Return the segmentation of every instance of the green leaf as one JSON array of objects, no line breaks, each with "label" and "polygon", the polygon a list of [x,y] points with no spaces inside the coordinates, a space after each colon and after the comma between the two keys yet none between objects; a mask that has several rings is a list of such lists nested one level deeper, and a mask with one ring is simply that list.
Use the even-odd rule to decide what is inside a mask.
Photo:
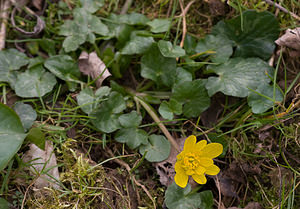
[{"label": "green leaf", "polygon": [[[249,10],[242,13],[242,19],[240,15],[239,17],[226,21],[221,21],[212,29],[212,34],[216,35],[221,34],[229,39],[234,41],[236,49],[234,55],[236,57],[259,57],[266,60],[271,56],[275,48],[274,41],[278,38],[279,32],[279,25],[274,14],[266,11],[262,12],[250,11]],[[243,21],[241,23],[241,18]]]},{"label": "green leaf", "polygon": [[16,76],[14,73],[15,70],[18,70],[23,66],[27,65],[29,61],[28,57],[23,53],[20,52],[15,49],[7,49],[9,50],[4,50],[0,51],[0,82],[6,82],[10,83],[11,87],[14,88],[14,85],[16,80]]},{"label": "green leaf", "polygon": [[159,135],[154,135],[154,134],[149,137],[149,143],[145,145],[141,145],[139,149],[139,152],[143,155],[144,155],[146,151],[147,153],[145,157],[149,162],[159,162],[164,160],[168,158],[169,154],[170,154],[171,146],[168,140],[163,136]]},{"label": "green leaf", "polygon": [[1,198],[0,199],[0,208],[3,209],[10,209],[10,205],[9,204],[5,199]]},{"label": "green leaf", "polygon": [[118,16],[118,21],[123,24],[134,25],[146,25],[149,21],[149,20],[145,15],[138,13],[133,13],[135,12],[128,14],[123,14]]},{"label": "green leaf", "polygon": [[214,51],[215,52],[211,54],[211,60],[214,62],[219,63],[223,63],[227,61],[232,54],[233,53],[232,44],[234,43],[227,38],[221,35],[207,35],[206,37],[198,42],[196,47],[195,50],[197,53],[203,53],[207,54],[206,52],[210,51]]},{"label": "green leaf", "polygon": [[56,80],[54,75],[48,72],[47,73],[41,64],[37,66],[29,69],[24,72],[17,75],[17,80],[15,86],[15,91],[18,96],[26,98],[33,97],[41,97],[50,92],[51,92],[56,83]]},{"label": "green leaf", "polygon": [[1,117],[0,124],[0,171],[4,169],[8,163],[17,152],[20,148],[26,135],[24,132],[24,128],[19,118],[15,112],[4,104],[0,103],[0,119]]},{"label": "green leaf", "polygon": [[183,83],[175,85],[174,86],[172,90],[172,98],[185,105],[183,107],[183,112],[186,117],[197,117],[210,106],[210,99],[205,88],[205,80],[195,80],[193,81],[187,81]]},{"label": "green leaf", "polygon": [[75,50],[82,44],[86,41],[88,41],[93,44],[95,41],[95,34],[99,34],[100,35],[105,36],[109,35],[109,31],[107,26],[101,22],[101,20],[97,17],[93,15],[92,15],[83,8],[77,8],[73,10],[74,20],[68,20],[60,27],[60,31],[59,34],[68,37],[63,41],[63,46],[66,52],[74,51]]},{"label": "green leaf", "polygon": [[29,131],[27,137],[26,135],[26,140],[27,140],[39,147],[39,148],[44,150],[45,148],[45,135],[41,130],[40,128],[34,127],[36,128],[31,128]]},{"label": "green leaf", "polygon": [[275,104],[275,102],[282,102],[283,98],[283,96],[279,89],[277,88],[275,88],[275,101],[271,101],[273,100],[273,86],[270,85],[265,83],[263,83],[258,86],[254,93],[252,90],[249,94],[248,99],[248,103],[251,108],[253,113],[258,114],[263,113],[274,106]]},{"label": "green leaf", "polygon": [[147,138],[148,140],[148,136],[147,133],[143,130],[133,127],[129,128],[123,128],[117,132],[115,136],[115,140],[121,143],[125,143],[130,147],[128,148],[134,149],[138,147],[142,144],[146,144],[148,143]]},{"label": "green leaf", "polygon": [[109,97],[108,100],[101,103],[100,107],[98,108],[89,115],[95,119],[91,119],[92,124],[99,130],[105,133],[110,133],[120,128],[121,128],[121,126],[118,117],[119,119],[119,113],[121,113],[125,108],[126,110],[126,105],[124,99],[121,94],[116,92],[112,92]]},{"label": "green leaf", "polygon": [[191,73],[185,69],[180,67],[177,67],[176,70],[176,74],[175,79],[174,86],[175,84],[178,85],[187,81],[192,81],[192,77],[193,78]]},{"label": "green leaf", "polygon": [[191,190],[191,187],[189,183],[184,189],[178,186],[174,183],[168,187],[166,192],[165,195],[165,203],[168,208],[177,209],[197,208],[206,209],[212,209],[213,205],[213,196],[211,191],[205,191],[198,193],[194,193],[190,194]]},{"label": "green leaf", "polygon": [[18,115],[20,119],[25,130],[25,131],[31,128],[32,124],[33,124],[37,117],[36,111],[28,104],[24,104],[23,102],[17,102],[14,106],[14,110]]},{"label": "green leaf", "polygon": [[148,50],[155,41],[154,40],[152,37],[146,37],[137,35],[138,31],[135,31],[131,33],[131,37],[130,40],[129,40],[121,51],[121,54],[131,55],[134,54],[142,54]]},{"label": "green leaf", "polygon": [[94,13],[95,12],[104,5],[104,0],[80,0],[82,7],[87,11],[91,13]]},{"label": "green leaf", "polygon": [[165,101],[162,102],[160,106],[158,111],[162,116],[162,117],[166,119],[171,120],[173,119],[173,114],[180,115],[182,112],[182,104],[177,101],[171,98],[169,102]]},{"label": "green leaf", "polygon": [[206,87],[210,96],[220,91],[226,95],[238,97],[246,97],[249,93],[249,89],[254,89],[262,83],[269,83],[270,79],[266,74],[267,73],[271,75],[272,68],[268,64],[262,60],[258,58],[250,58],[246,59],[240,58],[232,58],[227,62],[217,66],[209,66],[220,77],[209,77],[207,82]]},{"label": "green leaf", "polygon": [[131,113],[124,114],[119,117],[119,121],[122,126],[126,128],[137,127],[139,126],[142,120],[142,116],[137,113],[136,111],[132,111]]},{"label": "green leaf", "polygon": [[187,34],[185,39],[184,42],[184,48],[187,53],[187,54],[192,55],[196,53],[195,50],[195,48],[197,44],[196,39],[194,37]]},{"label": "green leaf", "polygon": [[173,44],[169,41],[160,40],[158,43],[158,46],[160,51],[163,56],[168,57],[175,58],[185,56],[185,50],[180,47],[181,46],[171,45]]},{"label": "green leaf", "polygon": [[149,25],[151,27],[150,31],[154,33],[162,33],[168,31],[171,25],[171,21],[167,19],[155,19],[151,21],[146,24]]},{"label": "green leaf", "polygon": [[141,59],[141,73],[142,77],[150,79],[156,82],[157,84],[171,87],[173,84],[175,79],[176,67],[176,59],[174,58],[167,58],[162,55],[159,50],[155,43]]}]

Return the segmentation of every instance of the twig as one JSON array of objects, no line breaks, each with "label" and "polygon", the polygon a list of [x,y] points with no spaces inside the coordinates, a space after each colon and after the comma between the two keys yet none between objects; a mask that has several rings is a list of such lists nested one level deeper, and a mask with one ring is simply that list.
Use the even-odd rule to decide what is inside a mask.
[{"label": "twig", "polygon": [[131,5],[133,1],[134,0],[126,0],[126,1],[123,6],[121,11],[120,14],[126,14]]},{"label": "twig", "polygon": [[273,6],[274,6],[284,12],[291,15],[293,17],[299,21],[300,21],[300,17],[295,14],[294,13],[289,11],[277,3],[276,3],[271,0],[264,0],[265,2]]},{"label": "twig", "polygon": [[134,100],[137,100],[144,108],[152,118],[157,124],[166,137],[170,142],[175,149],[179,152],[180,150],[179,146],[175,140],[164,125],[160,120],[156,114],[148,104],[143,101],[143,100],[136,96],[134,96]]},{"label": "twig", "polygon": [[[156,209],[156,205],[155,201],[152,197],[150,193],[144,185],[140,183],[136,180],[134,175],[131,175],[131,169],[129,165],[123,161],[119,159],[115,158],[114,159],[114,161],[125,168],[130,175],[135,184],[143,189],[144,191],[151,200],[153,203],[153,205],[154,209]],[[114,157],[115,157],[112,152],[108,147],[107,150],[107,151],[109,155],[113,158]]]},{"label": "twig", "polygon": [[216,185],[218,189],[219,200],[218,201],[218,209],[221,209],[221,205],[222,201],[221,194],[220,183],[218,177],[219,176],[216,176],[215,181]]},{"label": "twig", "polygon": [[183,0],[179,0],[180,8],[181,6],[182,14],[179,16],[182,16],[183,20],[183,30],[182,39],[180,45],[180,47],[183,47],[184,46],[184,42],[186,35],[187,31],[186,26],[186,15],[190,7],[195,1],[195,0],[189,2],[187,6],[185,7],[187,8],[184,8],[184,4]]},{"label": "twig", "polygon": [[11,2],[9,0],[5,0],[3,4],[1,4],[1,14],[0,16],[2,21],[1,25],[0,34],[0,50],[4,49],[5,47],[6,32],[7,20],[9,16],[8,8],[9,9],[11,5]]}]

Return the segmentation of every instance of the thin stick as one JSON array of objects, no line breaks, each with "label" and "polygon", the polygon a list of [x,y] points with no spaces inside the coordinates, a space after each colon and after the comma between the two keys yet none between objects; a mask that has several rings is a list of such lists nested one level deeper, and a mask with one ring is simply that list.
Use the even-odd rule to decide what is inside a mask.
[{"label": "thin stick", "polygon": [[5,0],[3,4],[1,4],[1,14],[0,16],[2,21],[1,25],[0,34],[0,50],[1,50],[5,48],[6,32],[7,20],[9,16],[9,11],[8,11],[11,5],[11,2],[9,0]]},{"label": "thin stick", "polygon": [[130,7],[133,1],[134,0],[126,0],[126,1],[123,6],[121,11],[120,14],[126,14]]},{"label": "thin stick", "polygon": [[180,5],[182,12],[183,13],[179,16],[182,16],[183,20],[183,30],[182,39],[180,45],[180,47],[183,47],[184,46],[184,42],[186,35],[187,31],[186,26],[187,28],[186,23],[186,15],[190,7],[195,1],[195,0],[192,1],[188,3],[189,4],[185,7],[187,8],[184,8],[184,4],[183,0],[179,0]]},{"label": "thin stick", "polygon": [[153,203],[153,205],[154,209],[156,209],[156,205],[155,201],[152,197],[150,193],[144,185],[140,183],[136,180],[134,175],[131,175],[131,169],[129,165],[123,161],[119,159],[115,158],[113,157],[115,157],[112,152],[108,147],[107,150],[108,154],[112,157],[110,158],[114,158],[114,161],[125,168],[130,175],[135,184],[143,189],[144,191],[151,200]]},{"label": "thin stick", "polygon": [[274,2],[270,0],[264,0],[265,2],[273,6],[274,6],[284,12],[291,15],[293,17],[299,21],[300,21],[300,17],[293,13],[289,11],[277,3]]},{"label": "thin stick", "polygon": [[134,100],[138,101],[144,108],[152,118],[157,124],[166,137],[170,142],[175,149],[179,152],[180,150],[179,146],[175,140],[164,125],[160,120],[156,114],[148,104],[146,103],[141,99],[136,96],[134,96]]}]

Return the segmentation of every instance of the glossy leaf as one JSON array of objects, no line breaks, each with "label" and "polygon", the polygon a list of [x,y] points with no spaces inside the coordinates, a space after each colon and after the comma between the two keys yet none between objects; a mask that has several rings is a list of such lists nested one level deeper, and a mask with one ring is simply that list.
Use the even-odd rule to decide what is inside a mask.
[{"label": "glossy leaf", "polygon": [[145,78],[151,79],[152,80],[156,82],[157,84],[162,85],[169,86],[169,87],[173,85],[175,79],[176,67],[176,59],[174,58],[167,58],[162,55],[156,45],[152,45],[152,46],[148,52],[141,58],[141,75]]},{"label": "glossy leaf", "polygon": [[80,0],[82,7],[83,8],[89,12],[92,13],[96,12],[96,11],[104,5],[104,0]]},{"label": "glossy leaf", "polygon": [[56,80],[54,75],[50,73],[45,71],[45,69],[40,65],[37,66],[29,69],[24,72],[17,75],[17,80],[15,86],[15,91],[18,96],[26,98],[35,97],[41,97],[50,92],[51,92],[56,83]]},{"label": "glossy leaf", "polygon": [[183,114],[187,117],[197,117],[210,106],[210,99],[205,88],[205,80],[195,80],[193,81],[187,81],[183,83],[175,85],[174,86],[172,90],[172,98],[183,104]]},{"label": "glossy leaf", "polygon": [[131,36],[130,40],[129,40],[121,51],[121,54],[131,55],[134,54],[142,54],[148,50],[155,41],[154,40],[152,37],[148,37],[140,36],[138,35],[138,31],[136,31],[132,33]]},{"label": "glossy leaf", "polygon": [[263,83],[258,86],[254,93],[252,90],[249,94],[248,99],[248,103],[251,108],[253,113],[258,114],[263,113],[274,106],[275,104],[275,102],[282,102],[283,98],[283,96],[279,89],[275,88],[275,101],[271,101],[273,100],[273,86],[271,86],[268,84]]},{"label": "glossy leaf", "polygon": [[14,85],[16,80],[16,76],[14,72],[14,71],[18,70],[23,66],[27,65],[29,61],[28,57],[23,53],[20,52],[15,49],[7,49],[9,50],[4,50],[0,51],[0,82],[8,82],[14,89]]},{"label": "glossy leaf", "polygon": [[150,28],[151,32],[156,33],[162,33],[168,31],[171,25],[171,21],[167,19],[155,19],[151,21],[146,24],[149,25],[151,29]]},{"label": "glossy leaf", "polygon": [[4,169],[8,163],[17,152],[20,148],[26,135],[24,132],[24,128],[19,118],[15,112],[4,104],[0,103],[0,119],[1,117],[0,124],[0,171]]},{"label": "glossy leaf", "polygon": [[233,52],[233,47],[232,49],[233,42],[224,36],[220,35],[206,35],[204,39],[200,40],[194,50],[198,53],[209,54],[207,55],[211,54],[210,56],[212,61],[218,63],[223,63],[227,61],[232,54]]},{"label": "glossy leaf", "polygon": [[164,136],[158,135],[151,135],[149,138],[149,143],[145,145],[141,145],[139,149],[139,152],[143,155],[144,155],[146,151],[147,153],[145,157],[149,162],[159,162],[164,160],[168,158],[169,154],[170,154],[171,146],[169,142]]},{"label": "glossy leaf", "polygon": [[25,131],[29,129],[30,129],[37,117],[37,113],[36,112],[32,107],[32,106],[28,104],[24,104],[23,102],[17,102],[14,106],[14,110],[18,115],[20,119],[25,130]]},{"label": "glossy leaf", "polygon": [[74,20],[69,20],[65,21],[63,25],[60,27],[60,31],[59,34],[68,37],[63,41],[63,46],[66,52],[74,51],[75,50],[82,44],[86,41],[90,41],[88,42],[93,43],[95,42],[95,34],[98,34],[104,36],[109,35],[109,31],[107,26],[101,22],[101,20],[97,17],[91,14],[84,9],[82,8],[77,8],[73,10]]},{"label": "glossy leaf", "polygon": [[169,102],[165,101],[162,102],[160,106],[158,111],[162,116],[164,118],[170,120],[172,120],[174,116],[174,114],[179,115],[182,113],[182,104],[177,101],[171,98]]},{"label": "glossy leaf", "polygon": [[92,124],[99,130],[105,133],[110,133],[120,128],[121,128],[121,126],[118,117],[119,119],[119,113],[121,113],[126,107],[126,105],[124,99],[121,94],[120,94],[116,92],[112,92],[109,97],[108,100],[101,103],[100,107],[94,111],[89,115],[94,119],[91,119]]},{"label": "glossy leaf", "polygon": [[205,191],[198,193],[194,193],[190,194],[191,190],[191,187],[189,183],[184,189],[178,186],[174,183],[168,187],[166,192],[165,195],[165,201],[166,205],[168,208],[177,209],[198,208],[205,209],[212,209],[213,205],[213,196],[211,191]]},{"label": "glossy leaf", "polygon": [[129,128],[123,128],[117,132],[115,136],[115,140],[122,143],[126,143],[129,147],[129,148],[134,149],[141,145],[142,144],[146,144],[148,143],[147,138],[148,140],[148,136],[147,133],[143,130],[133,127]]},{"label": "glossy leaf", "polygon": [[240,58],[233,58],[227,62],[217,66],[210,66],[211,70],[218,74],[218,77],[213,76],[209,77],[206,86],[209,95],[211,96],[217,92],[221,92],[226,95],[238,97],[244,97],[248,96],[250,89],[256,89],[256,87],[263,83],[269,83],[270,80],[267,74],[272,75],[272,73],[270,73],[272,70],[267,63],[262,60],[258,58],[250,58],[246,59]]},{"label": "glossy leaf", "polygon": [[45,150],[45,135],[41,130],[40,128],[35,127],[30,129],[27,136],[26,135],[26,140],[27,140],[34,144],[41,149]]},{"label": "glossy leaf", "polygon": [[[262,12],[258,12],[249,10],[242,13],[242,19],[239,15],[233,19],[226,21],[221,21],[212,29],[212,34],[225,36],[229,39],[235,42],[234,46],[236,47],[234,55],[236,57],[242,57],[246,58],[251,57],[259,57],[266,60],[271,56],[275,48],[275,44],[274,41],[278,38],[279,32],[279,25],[274,14],[266,11]],[[243,20],[243,22],[240,21]]]},{"label": "glossy leaf", "polygon": [[45,67],[56,76],[61,79],[67,81],[77,81],[80,75],[80,72],[77,64],[70,56],[66,55],[55,55],[57,56],[53,56],[46,60],[46,61],[44,64]]},{"label": "glossy leaf", "polygon": [[170,57],[174,58],[181,57],[185,55],[185,50],[183,49],[179,46],[175,45],[175,46],[169,41],[160,40],[158,43],[158,46],[160,51],[162,55],[166,57]]},{"label": "glossy leaf", "polygon": [[139,126],[142,120],[142,116],[137,113],[136,111],[132,111],[132,112],[125,114],[124,114],[119,117],[119,121],[122,126],[126,128],[137,127]]}]

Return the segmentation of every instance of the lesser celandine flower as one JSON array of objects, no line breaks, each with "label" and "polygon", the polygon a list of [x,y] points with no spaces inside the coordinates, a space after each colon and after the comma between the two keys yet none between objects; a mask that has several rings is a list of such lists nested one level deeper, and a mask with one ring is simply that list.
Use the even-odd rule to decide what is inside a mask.
[{"label": "lesser celandine flower", "polygon": [[218,156],[223,152],[223,146],[218,143],[213,143],[207,144],[207,140],[202,140],[196,143],[196,138],[193,134],[185,140],[183,151],[177,155],[177,160],[175,164],[175,170],[176,174],[174,178],[176,184],[183,188],[187,186],[188,179],[190,175],[197,183],[201,184],[205,184],[207,180],[204,174],[211,175],[217,175],[221,169],[214,164],[213,159]]}]

